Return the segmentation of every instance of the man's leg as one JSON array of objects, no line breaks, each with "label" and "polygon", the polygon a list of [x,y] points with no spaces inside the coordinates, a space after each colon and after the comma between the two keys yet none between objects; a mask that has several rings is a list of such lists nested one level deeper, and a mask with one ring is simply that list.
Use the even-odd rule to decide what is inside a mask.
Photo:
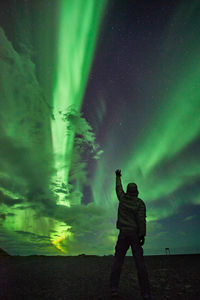
[{"label": "man's leg", "polygon": [[111,289],[117,289],[119,285],[120,276],[122,267],[124,260],[124,258],[129,247],[129,241],[126,237],[126,236],[121,233],[119,233],[117,242],[115,248],[115,253],[114,260],[111,271],[110,278],[110,285]]},{"label": "man's leg", "polygon": [[147,299],[150,299],[150,289],[148,275],[144,261],[143,250],[142,246],[140,246],[139,241],[139,237],[138,239],[137,235],[133,235],[132,237],[131,235],[130,241],[132,252],[136,265],[139,283],[140,284],[141,292],[142,296],[145,298],[146,295]]}]

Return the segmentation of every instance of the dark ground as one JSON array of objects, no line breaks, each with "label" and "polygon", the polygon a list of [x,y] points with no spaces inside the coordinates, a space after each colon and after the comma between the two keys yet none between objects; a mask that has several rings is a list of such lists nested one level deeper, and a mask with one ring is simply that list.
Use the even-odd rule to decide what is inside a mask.
[{"label": "dark ground", "polygon": [[[0,257],[0,299],[77,299],[110,299],[108,282],[113,256],[103,257],[85,257],[79,256],[77,257]],[[174,300],[179,299],[190,300],[200,300],[200,254],[198,255],[146,256],[145,259],[149,274],[153,299],[158,300],[167,299]],[[119,292],[120,294],[120,299],[141,299],[134,262],[132,257],[126,257],[122,272]]]}]

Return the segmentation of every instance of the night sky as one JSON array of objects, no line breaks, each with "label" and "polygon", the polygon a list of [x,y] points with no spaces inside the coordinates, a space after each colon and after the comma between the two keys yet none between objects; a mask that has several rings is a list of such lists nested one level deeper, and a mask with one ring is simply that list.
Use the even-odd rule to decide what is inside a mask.
[{"label": "night sky", "polygon": [[137,182],[140,196],[147,205],[147,233],[144,255],[163,254],[168,246],[173,254],[200,253],[200,229],[200,89],[200,1],[102,0],[42,0],[6,1],[0,0],[0,247],[13,255],[43,254],[48,255],[77,255],[81,253],[99,255],[113,254],[118,232],[116,224],[118,202],[115,192],[115,169],[121,169],[124,190],[129,182]]}]

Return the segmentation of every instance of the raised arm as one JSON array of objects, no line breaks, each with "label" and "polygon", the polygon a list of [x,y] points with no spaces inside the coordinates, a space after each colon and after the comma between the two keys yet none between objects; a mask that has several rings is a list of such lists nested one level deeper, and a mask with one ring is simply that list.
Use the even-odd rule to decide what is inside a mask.
[{"label": "raised arm", "polygon": [[121,181],[121,170],[117,170],[115,171],[116,175],[116,193],[119,201],[120,201],[125,193],[124,193]]}]

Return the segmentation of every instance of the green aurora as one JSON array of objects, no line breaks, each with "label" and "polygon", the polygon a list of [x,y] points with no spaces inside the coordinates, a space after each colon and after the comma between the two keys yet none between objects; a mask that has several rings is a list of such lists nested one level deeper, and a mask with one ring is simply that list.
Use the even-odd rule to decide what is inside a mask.
[{"label": "green aurora", "polygon": [[[57,63],[56,80],[53,92],[53,112],[56,117],[52,122],[52,135],[55,163],[55,167],[57,171],[57,180],[68,184],[68,177],[71,165],[71,157],[73,149],[74,133],[75,135],[74,129],[66,136],[66,125],[60,117],[59,119],[59,112],[65,113],[69,107],[72,107],[78,111],[80,110],[83,98],[89,72],[92,61],[100,19],[105,5],[105,1],[68,1],[62,0],[60,3],[60,10],[58,30],[59,34],[58,39]],[[62,203],[70,206],[70,203],[60,199],[59,203]]]},{"label": "green aurora", "polygon": [[[126,53],[122,51],[123,45],[115,42],[112,26],[123,26],[123,20],[113,18],[118,25],[108,25],[105,13],[111,13],[114,6],[103,1],[93,0],[79,0],[73,1],[57,0],[55,7],[44,2],[44,22],[39,22],[41,32],[38,31],[37,19],[24,9],[24,20],[32,20],[33,25],[28,24],[24,35],[21,27],[17,25],[19,46],[12,35],[0,29],[0,99],[1,103],[0,116],[0,228],[2,248],[13,254],[76,255],[82,253],[102,255],[113,253],[117,234],[115,227],[117,208],[114,171],[117,167],[122,169],[124,188],[129,181],[137,181],[141,197],[147,204],[148,235],[145,250],[147,254],[161,253],[157,250],[171,245],[178,250],[181,244],[186,250],[185,237],[188,228],[196,233],[197,229],[187,224],[198,217],[192,211],[184,218],[175,238],[164,223],[188,205],[193,205],[198,209],[200,202],[200,192],[195,184],[200,175],[199,158],[195,151],[199,140],[200,126],[199,118],[200,104],[200,66],[199,62],[200,44],[198,33],[200,23],[197,13],[199,5],[195,0],[192,4],[181,3],[166,23],[162,34],[164,38],[158,40],[159,55],[151,63],[151,77],[146,77],[145,88],[150,91],[154,89],[153,100],[147,99],[148,95],[141,97],[138,101],[147,101],[152,109],[146,117],[140,116],[143,122],[136,136],[132,133],[137,124],[134,120],[140,112],[136,104],[135,95],[131,95],[135,82],[129,73],[128,84],[131,92],[129,102],[124,101],[123,93],[114,93],[111,81],[99,96],[97,91],[91,103],[92,119],[85,108],[90,105],[87,93],[95,79],[93,64],[102,59],[102,68],[106,70],[98,84],[110,82],[108,64],[102,58],[107,48],[111,52],[115,50],[110,44],[117,45],[123,61],[118,70],[123,69]],[[104,43],[106,23],[112,37]],[[84,204],[86,186],[90,191],[90,199]],[[39,57],[32,59],[31,47],[35,48]],[[195,251],[195,245],[191,235],[187,240],[194,246],[191,251]],[[55,25],[52,38],[47,29]],[[131,44],[130,57],[134,56],[133,51],[135,44]],[[31,45],[31,35],[35,36],[36,43]],[[15,21],[19,24],[19,16],[23,15],[21,11]],[[44,51],[50,50],[55,54],[47,53],[46,58]],[[53,21],[48,16],[57,15]],[[41,35],[47,32],[43,42]],[[99,50],[102,43],[106,47]],[[89,173],[91,165],[95,168]],[[36,17],[39,10],[36,5]],[[40,70],[40,61],[44,68]],[[190,12],[185,19],[185,12]],[[190,187],[185,192],[185,185]],[[123,38],[123,43],[128,42]]]}]

